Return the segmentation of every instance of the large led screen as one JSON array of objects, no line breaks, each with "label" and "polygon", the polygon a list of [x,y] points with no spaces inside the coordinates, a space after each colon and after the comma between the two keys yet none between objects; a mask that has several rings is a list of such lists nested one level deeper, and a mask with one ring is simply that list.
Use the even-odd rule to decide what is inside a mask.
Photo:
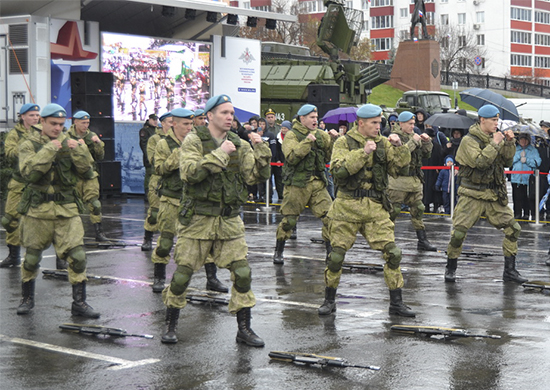
[{"label": "large led screen", "polygon": [[210,44],[195,42],[179,41],[122,34],[102,32],[102,71],[114,73],[113,104],[115,121],[143,121],[152,113],[160,115],[180,106],[193,110],[203,107],[210,94]]}]

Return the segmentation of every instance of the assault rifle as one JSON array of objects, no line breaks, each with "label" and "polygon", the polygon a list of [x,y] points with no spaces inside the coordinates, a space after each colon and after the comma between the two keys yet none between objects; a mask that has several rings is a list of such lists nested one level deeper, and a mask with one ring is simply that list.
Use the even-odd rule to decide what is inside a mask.
[{"label": "assault rifle", "polygon": [[467,331],[463,329],[449,328],[440,327],[436,326],[421,326],[399,325],[393,325],[390,329],[395,332],[407,334],[414,334],[429,337],[440,335],[445,339],[449,339],[450,340],[458,338],[467,338],[465,337],[499,339],[502,337],[498,335],[493,335],[471,334]]},{"label": "assault rifle", "polygon": [[523,288],[538,289],[545,293],[550,293],[550,282],[538,281],[529,281],[522,284]]},{"label": "assault rifle", "polygon": [[[344,270],[348,270],[352,272],[362,272],[370,274],[374,274],[378,272],[384,272],[384,266],[380,264],[369,263],[353,262],[345,262],[341,265]],[[401,268],[401,272],[407,272],[407,268]]]},{"label": "assault rifle", "polygon": [[[66,270],[55,270],[45,269],[41,271],[43,272],[42,273],[45,278],[53,278],[61,280],[68,280],[68,271]],[[87,278],[89,279],[98,280],[108,280],[112,281],[114,279],[112,278],[106,277],[87,274]]]},{"label": "assault rifle", "polygon": [[329,366],[332,367],[339,367],[343,368],[347,367],[362,368],[373,370],[380,370],[379,366],[361,365],[353,364],[349,363],[342,358],[334,357],[322,356],[314,354],[292,352],[272,351],[268,354],[271,359],[308,365],[319,365],[323,367]]},{"label": "assault rifle", "polygon": [[123,329],[118,328],[106,327],[99,325],[77,324],[65,323],[59,326],[63,330],[70,331],[75,333],[79,333],[91,335],[109,336],[118,337],[137,337],[149,339],[153,339],[153,335],[143,334],[132,334]]},{"label": "assault rifle", "polygon": [[191,303],[200,303],[215,304],[228,305],[229,303],[229,299],[221,297],[216,297],[208,295],[196,294],[189,294],[185,298]]},{"label": "assault rifle", "polygon": [[[461,256],[478,258],[482,258],[489,257],[498,256],[498,254],[491,252],[487,252],[469,251],[462,251],[461,254]],[[447,254],[447,251],[445,251],[445,254]]]}]

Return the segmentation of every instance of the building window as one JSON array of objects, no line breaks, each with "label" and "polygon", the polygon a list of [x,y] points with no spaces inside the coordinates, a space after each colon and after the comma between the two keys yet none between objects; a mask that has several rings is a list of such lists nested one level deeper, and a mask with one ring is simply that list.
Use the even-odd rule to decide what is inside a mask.
[{"label": "building window", "polygon": [[400,30],[399,35],[401,41],[409,40],[410,38],[409,34],[410,34],[409,30]]},{"label": "building window", "polygon": [[467,66],[467,59],[465,58],[459,58],[458,61],[458,66],[459,70],[463,70],[462,71],[466,70]]},{"label": "building window", "polygon": [[461,35],[461,36],[458,37],[459,48],[460,47],[465,47],[466,45],[466,36]]},{"label": "building window", "polygon": [[511,43],[527,44],[531,44],[531,33],[520,31],[511,31]]},{"label": "building window", "polygon": [[484,11],[479,11],[481,12],[476,12],[476,19],[477,23],[484,23]]},{"label": "building window", "polygon": [[371,3],[371,7],[392,6],[393,6],[393,0],[372,0]]},{"label": "building window", "polygon": [[243,2],[243,8],[248,9],[250,9],[250,2]]},{"label": "building window", "polygon": [[466,23],[466,13],[458,13],[458,24],[461,25],[465,25]]},{"label": "building window", "polygon": [[374,47],[374,51],[388,51],[392,49],[392,38],[375,38],[377,39],[372,39],[372,43]]},{"label": "building window", "polygon": [[535,56],[535,67],[538,68],[550,68],[550,57]]},{"label": "building window", "polygon": [[393,28],[393,15],[383,15],[381,16],[375,16],[371,18],[371,27],[372,29]]},{"label": "building window", "polygon": [[535,44],[538,45],[546,46],[550,46],[550,35],[544,34],[535,34]]},{"label": "building window", "polygon": [[522,66],[531,67],[531,56],[526,55],[512,54],[511,55],[511,66]]},{"label": "building window", "polygon": [[478,46],[484,46],[485,44],[485,38],[484,34],[477,34],[476,37],[476,42]]},{"label": "building window", "polygon": [[448,3],[448,0],[440,0],[441,3]]},{"label": "building window", "polygon": [[447,14],[441,14],[441,25],[449,25],[449,15]]},{"label": "building window", "polygon": [[434,12],[426,12],[426,24],[429,25],[434,25],[434,22],[435,16]]},{"label": "building window", "polygon": [[535,22],[537,23],[546,24],[550,24],[550,13],[541,11],[535,11]]},{"label": "building window", "polygon": [[514,20],[527,21],[531,21],[531,10],[511,7],[511,19]]},{"label": "building window", "polygon": [[450,37],[446,36],[442,38],[441,37],[440,44],[441,48],[446,49],[449,47],[449,38]]},{"label": "building window", "polygon": [[408,9],[406,8],[400,8],[400,16],[401,18],[405,18],[408,17],[409,13],[408,14]]},{"label": "building window", "polygon": [[364,20],[363,23],[363,30],[367,31],[368,29],[369,31],[369,27],[368,20]]}]

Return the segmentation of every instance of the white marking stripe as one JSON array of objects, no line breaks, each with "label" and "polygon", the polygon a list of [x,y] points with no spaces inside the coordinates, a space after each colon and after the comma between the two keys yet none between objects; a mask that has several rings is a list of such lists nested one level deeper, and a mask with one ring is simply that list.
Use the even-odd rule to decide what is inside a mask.
[{"label": "white marking stripe", "polygon": [[24,339],[18,338],[13,338],[0,334],[0,340],[29,346],[61,353],[93,359],[108,362],[117,365],[106,368],[110,370],[118,370],[140,366],[155,363],[160,361],[160,359],[145,359],[137,361],[131,361],[114,357],[93,353],[73,349]]}]

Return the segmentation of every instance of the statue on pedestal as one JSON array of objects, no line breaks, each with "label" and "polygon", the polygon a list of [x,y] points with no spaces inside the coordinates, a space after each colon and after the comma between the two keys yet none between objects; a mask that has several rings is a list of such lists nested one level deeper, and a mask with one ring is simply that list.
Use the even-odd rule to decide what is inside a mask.
[{"label": "statue on pedestal", "polygon": [[415,28],[418,23],[421,23],[422,27],[422,39],[430,39],[427,29],[426,20],[425,22],[426,14],[424,0],[415,0],[415,6],[411,18],[410,37],[412,41],[414,38],[414,34]]}]

